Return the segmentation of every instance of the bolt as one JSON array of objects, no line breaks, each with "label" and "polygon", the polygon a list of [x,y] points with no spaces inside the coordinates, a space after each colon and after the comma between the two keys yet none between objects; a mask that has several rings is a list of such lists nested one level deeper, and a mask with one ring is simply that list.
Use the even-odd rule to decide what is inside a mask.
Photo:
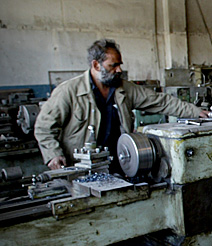
[{"label": "bolt", "polygon": [[189,157],[193,156],[194,154],[194,150],[192,149],[187,149],[186,151],[186,155]]},{"label": "bolt", "polygon": [[104,147],[104,150],[107,151],[108,151],[108,147]]}]

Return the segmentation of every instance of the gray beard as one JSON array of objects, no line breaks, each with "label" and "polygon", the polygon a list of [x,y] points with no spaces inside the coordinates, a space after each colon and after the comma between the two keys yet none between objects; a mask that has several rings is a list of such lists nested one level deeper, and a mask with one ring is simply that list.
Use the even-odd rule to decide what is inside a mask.
[{"label": "gray beard", "polygon": [[121,79],[121,74],[123,73],[118,73],[112,74],[109,72],[101,65],[101,70],[99,74],[99,81],[105,85],[109,87],[118,87],[120,83]]}]

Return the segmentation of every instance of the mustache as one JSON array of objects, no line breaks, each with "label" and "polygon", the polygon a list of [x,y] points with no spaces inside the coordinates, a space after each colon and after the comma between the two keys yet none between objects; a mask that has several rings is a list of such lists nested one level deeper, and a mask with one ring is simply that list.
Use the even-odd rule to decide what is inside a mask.
[{"label": "mustache", "polygon": [[121,78],[122,74],[122,72],[118,72],[113,74],[108,73],[110,72],[106,72],[104,73],[103,71],[102,75],[102,79],[106,79],[107,81],[107,79],[112,80],[116,79]]}]

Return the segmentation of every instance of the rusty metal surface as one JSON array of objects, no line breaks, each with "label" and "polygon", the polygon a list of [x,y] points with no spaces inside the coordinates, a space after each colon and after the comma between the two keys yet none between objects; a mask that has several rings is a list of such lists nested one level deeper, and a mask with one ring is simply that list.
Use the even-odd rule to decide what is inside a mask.
[{"label": "rusty metal surface", "polygon": [[145,200],[149,198],[149,185],[146,183],[142,183],[142,184],[134,186],[123,187],[117,190],[113,189],[114,190],[108,190],[110,189],[104,191],[104,196],[101,192],[101,198],[100,200],[97,193],[97,197],[93,197],[88,194],[82,194],[77,197],[73,197],[52,201],[49,204],[52,209],[52,214],[53,212],[54,217],[58,219],[66,217],[73,216],[77,214],[81,214],[85,213],[89,210],[91,211],[98,207],[100,207],[108,205],[113,206],[111,205],[116,205],[120,206],[142,200]]}]

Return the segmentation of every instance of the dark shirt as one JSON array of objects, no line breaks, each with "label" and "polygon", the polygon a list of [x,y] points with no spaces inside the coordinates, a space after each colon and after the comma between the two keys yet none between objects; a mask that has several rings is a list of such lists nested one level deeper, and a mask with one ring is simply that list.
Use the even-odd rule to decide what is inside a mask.
[{"label": "dark shirt", "polygon": [[111,174],[112,173],[116,172],[120,173],[120,165],[118,161],[117,154],[117,143],[118,139],[120,136],[120,121],[119,119],[117,107],[114,100],[115,89],[117,88],[113,87],[110,87],[109,94],[107,100],[105,100],[97,87],[93,82],[92,78],[90,73],[90,81],[93,92],[95,97],[96,103],[97,106],[101,114],[101,119],[99,132],[97,138],[97,146],[108,147],[109,150],[114,159],[110,165],[109,169]]}]

